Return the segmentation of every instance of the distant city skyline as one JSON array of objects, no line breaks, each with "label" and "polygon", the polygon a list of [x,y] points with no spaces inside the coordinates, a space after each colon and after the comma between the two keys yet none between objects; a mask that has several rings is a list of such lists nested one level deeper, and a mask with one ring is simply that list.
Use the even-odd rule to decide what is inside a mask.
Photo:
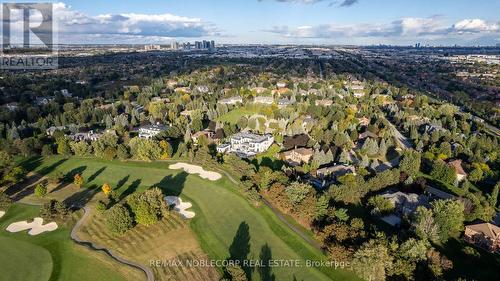
[{"label": "distant city skyline", "polygon": [[[172,1],[166,0],[142,1],[91,0],[87,1],[67,0],[62,2],[54,2],[54,14],[58,21],[59,42],[67,44],[169,44],[174,41],[181,42],[189,42],[211,40],[224,44],[302,44],[375,45],[380,44],[403,45],[460,45],[464,46],[483,45],[498,45],[500,41],[500,20],[497,13],[500,9],[500,0],[490,1],[444,0],[435,1],[383,0],[374,1],[368,0],[217,0],[213,1],[197,0]],[[20,15],[13,14],[12,18],[19,21],[12,26],[22,28]]]}]

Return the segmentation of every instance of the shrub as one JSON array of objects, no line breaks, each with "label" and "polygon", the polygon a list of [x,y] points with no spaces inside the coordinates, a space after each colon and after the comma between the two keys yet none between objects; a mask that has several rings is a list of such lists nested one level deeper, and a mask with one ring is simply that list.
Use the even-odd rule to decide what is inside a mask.
[{"label": "shrub", "polygon": [[6,210],[11,206],[13,201],[12,200],[9,196],[4,193],[0,191],[0,210]]},{"label": "shrub", "polygon": [[55,173],[54,174],[49,176],[49,181],[54,184],[56,184],[60,183],[64,179],[64,175],[63,172],[59,171]]},{"label": "shrub", "polygon": [[65,203],[57,201],[58,200],[51,200],[51,201],[43,205],[40,210],[40,215],[43,219],[48,220],[53,220],[57,219],[62,220],[66,219],[68,215],[70,212],[68,208]]},{"label": "shrub", "polygon": [[100,200],[96,203],[96,210],[100,212],[101,213],[107,210],[107,204]]},{"label": "shrub", "polygon": [[41,182],[42,183],[37,184],[34,191],[35,195],[39,197],[44,197],[47,193],[47,187],[45,183]]},{"label": "shrub", "polygon": [[114,206],[106,212],[106,225],[109,231],[115,234],[119,235],[123,235],[125,232],[133,227],[133,223],[132,218],[128,209],[122,205],[119,204]]},{"label": "shrub", "polygon": [[84,182],[83,178],[80,174],[76,174],[74,177],[74,179],[73,183],[80,188],[83,184]]},{"label": "shrub", "polygon": [[479,258],[481,256],[480,254],[477,250],[470,246],[467,246],[463,248],[463,252],[468,255]]},{"label": "shrub", "polygon": [[378,195],[371,197],[368,201],[368,205],[373,208],[373,211],[378,214],[385,214],[389,213],[393,211],[395,206],[392,203],[392,202],[380,195]]},{"label": "shrub", "polygon": [[301,201],[305,199],[307,195],[311,192],[311,188],[309,185],[296,182],[295,182],[290,185],[290,186],[286,188],[286,193],[291,202],[295,205],[300,203]]},{"label": "shrub", "polygon": [[150,225],[156,222],[164,215],[165,215],[168,209],[162,193],[159,188],[153,188],[148,190],[141,194],[133,194],[127,198],[127,203],[130,207],[135,217],[136,222],[140,224],[146,225]]}]

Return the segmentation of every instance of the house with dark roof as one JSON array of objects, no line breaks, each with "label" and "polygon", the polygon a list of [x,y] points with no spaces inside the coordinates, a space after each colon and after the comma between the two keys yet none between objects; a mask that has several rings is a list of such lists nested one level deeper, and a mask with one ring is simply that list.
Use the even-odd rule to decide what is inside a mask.
[{"label": "house with dark roof", "polygon": [[380,196],[390,201],[395,207],[396,212],[402,215],[407,216],[413,214],[416,210],[418,206],[428,206],[429,198],[425,195],[420,195],[413,193],[405,193],[399,191],[395,192],[388,192]]},{"label": "house with dark roof", "polygon": [[308,135],[306,134],[298,134],[300,135],[286,136],[284,137],[283,146],[285,150],[288,150],[299,147],[306,147],[310,139]]}]

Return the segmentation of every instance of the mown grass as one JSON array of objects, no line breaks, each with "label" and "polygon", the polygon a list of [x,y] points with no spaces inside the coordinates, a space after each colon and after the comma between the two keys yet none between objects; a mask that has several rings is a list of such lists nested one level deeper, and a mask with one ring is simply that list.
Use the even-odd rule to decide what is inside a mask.
[{"label": "mown grass", "polygon": [[111,281],[140,280],[144,278],[142,273],[131,269],[112,260],[103,254],[91,251],[74,243],[70,238],[70,230],[74,223],[76,216],[66,225],[61,225],[56,231],[35,236],[29,236],[27,232],[11,233],[4,230],[10,223],[25,220],[30,220],[38,216],[39,207],[20,204],[14,204],[0,220],[0,281],[41,281],[45,280],[78,281],[84,281],[107,280]]},{"label": "mown grass", "polygon": [[[172,214],[155,224],[148,227],[139,225],[135,227],[122,236],[113,236],[107,230],[104,216],[96,211],[93,211],[88,222],[84,225],[78,235],[85,239],[114,250],[118,254],[141,264],[149,265],[153,261],[170,261],[187,259],[192,260],[206,260],[207,258],[190,229],[187,221],[174,214]],[[202,281],[207,280],[219,280],[219,273],[213,268],[178,266],[173,264],[162,263],[158,266],[151,266],[157,280],[197,280]]]},{"label": "mown grass", "polygon": [[[238,192],[226,177],[216,182],[206,181],[195,175],[189,175],[180,171],[173,171],[168,169],[168,163],[159,163],[126,162],[71,158],[63,162],[58,157],[46,158],[35,170],[40,172],[55,163],[59,163],[50,173],[61,171],[66,173],[76,169],[81,170],[87,186],[99,186],[106,182],[111,184],[118,194],[124,195],[142,191],[154,185],[162,188],[166,194],[179,195],[192,204],[197,216],[191,221],[191,228],[195,233],[204,251],[213,259],[225,259],[229,257],[229,249],[241,224],[247,224],[249,229],[250,250],[246,258],[254,260],[259,259],[261,248],[266,244],[271,247],[272,259],[299,260],[304,263],[306,259],[320,260],[325,258],[321,252],[310,245],[286,226],[265,206],[257,208],[249,204],[247,200]],[[330,268],[323,268],[319,269],[303,267],[276,267],[272,268],[277,280],[291,280],[295,277],[299,280],[357,280],[353,274]],[[260,280],[259,274],[255,271],[252,275],[252,280]]]},{"label": "mown grass", "polygon": [[228,113],[217,118],[217,121],[222,122],[226,122],[232,124],[236,124],[241,117],[246,116],[250,116],[258,113],[259,112],[256,108],[252,109],[241,107],[228,112]]}]

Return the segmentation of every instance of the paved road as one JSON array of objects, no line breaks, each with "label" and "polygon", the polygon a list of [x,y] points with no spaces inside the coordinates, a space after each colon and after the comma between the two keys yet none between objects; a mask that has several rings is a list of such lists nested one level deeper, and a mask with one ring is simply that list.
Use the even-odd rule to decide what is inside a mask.
[{"label": "paved road", "polygon": [[[75,225],[71,231],[70,235],[72,240],[76,243],[83,246],[87,247],[95,251],[101,251],[105,253],[113,259],[121,263],[138,269],[144,272],[146,276],[148,281],[154,281],[154,274],[150,268],[134,262],[126,260],[115,254],[110,250],[106,248],[96,245],[91,242],[80,239],[77,235],[78,230],[84,222],[88,219],[90,211],[89,207],[85,206],[81,209],[83,209],[84,213],[82,217]],[[19,201],[23,204],[35,206],[41,206],[41,204],[31,202]]]},{"label": "paved road", "polygon": [[85,241],[79,238],[76,233],[82,224],[84,222],[88,219],[89,213],[89,209],[86,205],[84,208],[83,206],[84,213],[81,219],[76,223],[71,232],[71,237],[73,241],[80,245],[86,246],[92,250],[98,251],[102,251],[115,260],[121,263],[138,269],[144,272],[146,276],[148,281],[154,281],[154,274],[150,268],[134,262],[124,259],[117,255],[112,251],[106,248],[99,246],[88,241]]}]

